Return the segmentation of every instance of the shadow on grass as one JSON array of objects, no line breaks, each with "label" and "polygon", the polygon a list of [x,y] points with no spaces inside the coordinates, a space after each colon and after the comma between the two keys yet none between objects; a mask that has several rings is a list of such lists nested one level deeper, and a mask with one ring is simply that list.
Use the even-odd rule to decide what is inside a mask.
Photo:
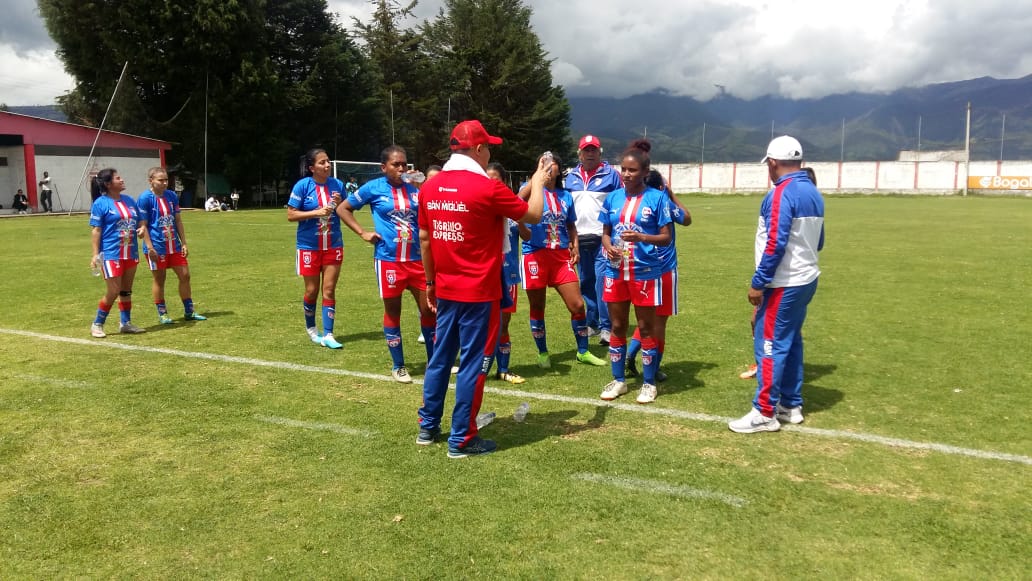
[{"label": "shadow on grass", "polygon": [[511,415],[501,416],[481,431],[481,437],[497,440],[500,450],[532,444],[555,436],[567,436],[590,430],[598,429],[604,425],[607,413],[613,408],[607,406],[597,406],[592,417],[585,422],[571,422],[570,420],[580,414],[575,410],[563,410],[540,413],[535,413],[532,407],[524,422],[519,423],[514,420]]},{"label": "shadow on grass", "polygon": [[806,383],[803,387],[802,391],[804,403],[804,411],[809,412],[815,412],[829,409],[833,407],[844,399],[844,395],[841,391]]},{"label": "shadow on grass", "polygon": [[[718,367],[715,363],[696,361],[681,361],[669,362],[663,361],[660,369],[668,375],[667,380],[659,384],[660,392],[670,394],[697,388],[705,387],[705,382],[698,378],[700,372]],[[638,365],[639,374],[635,381],[641,382],[641,375],[642,367],[639,360]]]}]

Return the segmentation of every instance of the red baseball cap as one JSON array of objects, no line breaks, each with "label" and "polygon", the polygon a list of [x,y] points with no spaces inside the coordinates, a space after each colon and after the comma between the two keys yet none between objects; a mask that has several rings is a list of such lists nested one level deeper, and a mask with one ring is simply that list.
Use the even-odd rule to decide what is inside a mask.
[{"label": "red baseball cap", "polygon": [[599,139],[595,136],[589,134],[582,137],[579,143],[578,149],[581,150],[587,147],[595,147],[601,149],[601,143]]},{"label": "red baseball cap", "polygon": [[486,130],[478,120],[467,120],[457,124],[451,133],[450,146],[451,150],[458,150],[469,149],[481,144],[499,145],[503,143],[502,138],[489,135]]}]

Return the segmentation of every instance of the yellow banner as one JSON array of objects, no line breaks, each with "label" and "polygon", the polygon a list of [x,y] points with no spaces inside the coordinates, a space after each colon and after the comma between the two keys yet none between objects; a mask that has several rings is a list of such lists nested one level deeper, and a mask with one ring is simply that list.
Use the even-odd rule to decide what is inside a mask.
[{"label": "yellow banner", "polygon": [[1007,190],[1032,190],[1032,176],[969,176],[968,181],[968,189],[974,189]]}]

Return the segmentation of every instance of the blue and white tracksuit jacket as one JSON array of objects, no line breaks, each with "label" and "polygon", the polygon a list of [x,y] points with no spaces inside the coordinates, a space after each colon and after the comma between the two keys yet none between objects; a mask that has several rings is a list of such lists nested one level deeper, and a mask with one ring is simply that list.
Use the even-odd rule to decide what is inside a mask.
[{"label": "blue and white tracksuit jacket", "polygon": [[766,416],[773,416],[779,403],[784,407],[802,406],[803,358],[802,327],[805,320],[807,307],[816,290],[819,275],[818,254],[824,244],[824,200],[803,170],[783,175],[762,201],[755,243],[756,268],[750,285],[755,289],[764,289],[764,296],[756,312],[754,338],[758,388],[753,406]]}]

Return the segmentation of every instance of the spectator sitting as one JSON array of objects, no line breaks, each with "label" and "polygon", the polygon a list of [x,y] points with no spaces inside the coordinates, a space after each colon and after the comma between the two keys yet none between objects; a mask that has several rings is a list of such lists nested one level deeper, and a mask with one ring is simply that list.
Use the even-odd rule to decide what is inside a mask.
[{"label": "spectator sitting", "polygon": [[205,206],[205,210],[209,212],[217,212],[223,210],[217,198],[213,195],[207,199]]},{"label": "spectator sitting", "polygon": [[13,208],[20,214],[27,214],[28,206],[28,197],[24,194],[22,189],[18,189],[14,197],[13,202]]}]

